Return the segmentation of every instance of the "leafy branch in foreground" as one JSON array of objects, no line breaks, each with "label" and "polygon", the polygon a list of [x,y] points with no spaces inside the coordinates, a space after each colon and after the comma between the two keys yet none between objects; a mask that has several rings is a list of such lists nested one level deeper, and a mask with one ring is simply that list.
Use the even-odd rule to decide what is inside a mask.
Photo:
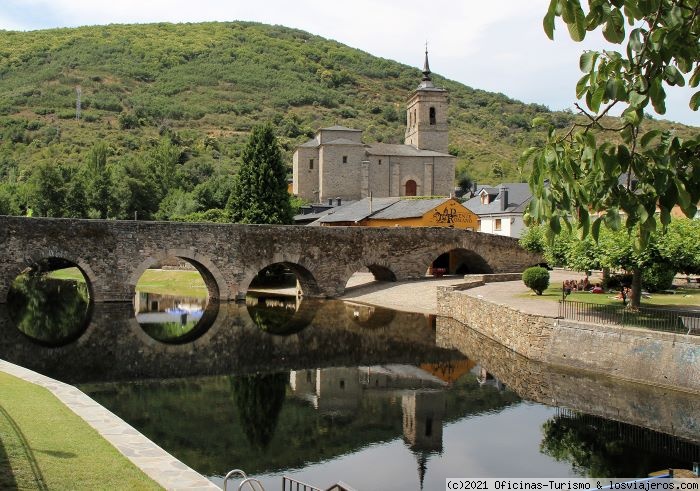
[{"label": "leafy branch in foreground", "polygon": [[[584,74],[576,86],[576,96],[586,103],[575,105],[584,118],[562,133],[550,126],[546,143],[540,147],[531,147],[522,154],[520,165],[531,162],[533,168],[529,182],[534,194],[525,218],[529,223],[547,223],[554,234],[575,229],[581,239],[591,234],[597,242],[602,225],[616,231],[624,226],[633,237],[636,251],[644,251],[657,227],[655,212],[659,209],[661,228],[666,229],[671,220],[671,210],[677,205],[688,218],[695,216],[700,198],[700,136],[696,134],[684,140],[669,132],[643,131],[644,111],[650,104],[656,113],[665,114],[665,86],[685,86],[687,76],[690,87],[697,87],[700,82],[700,10],[697,0],[588,0],[589,11],[584,13],[580,0],[552,0],[543,22],[545,32],[551,40],[554,36],[555,18],[561,17],[574,41],[583,41],[586,32],[600,28],[605,39],[614,44],[625,44],[622,51],[585,51],[580,58],[580,69]],[[634,268],[632,304],[639,304],[641,270]],[[620,124],[611,126],[605,118],[614,106],[623,107]],[[691,110],[697,110],[700,103],[700,90],[689,99]],[[543,125],[544,121],[535,119],[532,125]],[[625,28],[625,17],[630,28],[628,33]]]}]

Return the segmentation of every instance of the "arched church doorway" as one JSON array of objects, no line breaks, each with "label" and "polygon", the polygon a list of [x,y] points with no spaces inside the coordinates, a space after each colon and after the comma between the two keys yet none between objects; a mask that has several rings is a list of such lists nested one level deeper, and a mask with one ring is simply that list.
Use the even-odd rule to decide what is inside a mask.
[{"label": "arched church doorway", "polygon": [[416,196],[417,194],[417,183],[413,180],[408,180],[405,185],[405,196]]}]

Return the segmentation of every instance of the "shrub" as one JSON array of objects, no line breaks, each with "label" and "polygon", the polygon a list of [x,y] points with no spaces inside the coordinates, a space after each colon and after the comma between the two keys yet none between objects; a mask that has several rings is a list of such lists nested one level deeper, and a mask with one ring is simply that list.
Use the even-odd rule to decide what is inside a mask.
[{"label": "shrub", "polygon": [[667,263],[655,263],[650,266],[642,270],[642,288],[648,291],[653,292],[670,289],[676,273],[675,269]]},{"label": "shrub", "polygon": [[525,285],[533,290],[538,295],[542,295],[543,291],[546,290],[549,285],[549,272],[545,268],[537,266],[539,267],[533,267],[526,269],[523,273],[522,278]]}]

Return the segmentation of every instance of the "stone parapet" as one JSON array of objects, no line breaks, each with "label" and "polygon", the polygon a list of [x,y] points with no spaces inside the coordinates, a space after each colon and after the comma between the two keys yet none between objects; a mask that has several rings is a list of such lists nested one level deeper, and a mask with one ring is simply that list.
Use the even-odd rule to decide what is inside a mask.
[{"label": "stone parapet", "polygon": [[525,313],[506,305],[496,303],[465,293],[454,287],[438,287],[437,295],[438,315],[452,318],[463,324],[463,330],[471,329],[501,344],[529,359],[557,366],[585,370],[621,379],[696,393],[700,393],[700,337],[619,326],[605,326],[571,322],[544,316]]}]

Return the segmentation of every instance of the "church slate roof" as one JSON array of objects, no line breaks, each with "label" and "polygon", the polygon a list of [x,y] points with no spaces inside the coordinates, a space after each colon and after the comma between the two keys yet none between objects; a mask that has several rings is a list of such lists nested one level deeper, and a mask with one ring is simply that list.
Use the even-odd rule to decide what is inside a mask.
[{"label": "church slate roof", "polygon": [[392,205],[401,199],[398,197],[391,198],[372,198],[372,212],[370,212],[370,207],[369,198],[365,198],[356,202],[338,207],[334,208],[327,214],[313,224],[322,223],[349,222],[358,222],[383,209]]},{"label": "church slate roof", "polygon": [[321,130],[326,131],[345,131],[358,132],[362,132],[362,130],[354,129],[355,128],[350,128],[338,125],[334,125],[334,126],[323,128],[321,128]]},{"label": "church slate roof", "polygon": [[407,199],[401,200],[382,210],[372,215],[372,219],[397,219],[422,217],[426,213],[436,207],[441,205],[451,198],[433,198],[431,199]]},{"label": "church slate roof", "polygon": [[452,155],[444,153],[428,150],[421,150],[411,145],[397,144],[374,143],[367,146],[367,154],[371,155],[386,156],[420,157],[453,157]]},{"label": "church slate roof", "polygon": [[325,142],[323,145],[345,145],[364,146],[364,144],[359,142],[347,139],[340,138],[335,140]]}]

